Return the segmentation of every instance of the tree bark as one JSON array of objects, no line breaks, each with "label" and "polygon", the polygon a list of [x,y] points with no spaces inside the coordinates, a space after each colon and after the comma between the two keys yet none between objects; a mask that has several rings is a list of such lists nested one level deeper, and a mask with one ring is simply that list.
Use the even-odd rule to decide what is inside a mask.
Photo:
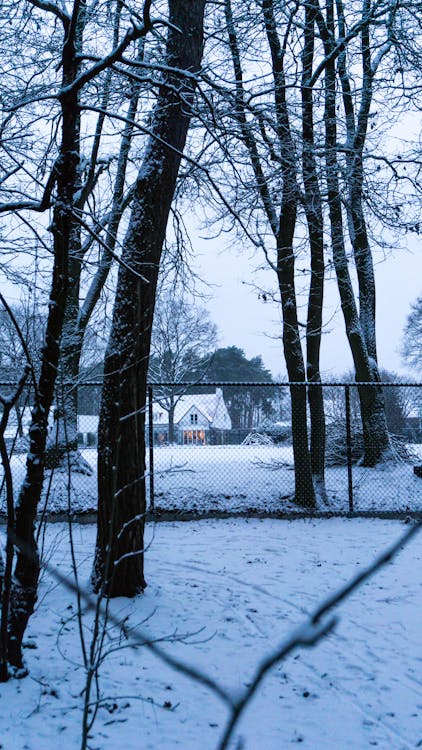
[{"label": "tree bark", "polygon": [[[298,325],[294,270],[295,260],[293,243],[296,224],[299,195],[296,172],[295,153],[288,112],[284,66],[284,53],[278,37],[273,5],[273,0],[263,0],[262,6],[266,33],[271,53],[274,84],[277,128],[281,157],[280,161],[283,181],[277,237],[277,272],[283,315],[283,345],[289,380],[295,382],[305,382],[305,369]],[[290,388],[292,412],[292,431],[295,472],[295,501],[300,505],[307,508],[314,508],[316,504],[308,442],[306,387],[294,386]]]},{"label": "tree bark", "polygon": [[[369,26],[363,22],[361,33],[362,85],[360,96],[360,106],[356,107],[348,73],[346,51],[339,54],[338,71],[341,84],[347,136],[346,163],[347,167],[348,199],[347,206],[349,233],[352,245],[358,280],[359,294],[359,318],[369,357],[373,360],[373,367],[377,362],[377,352],[375,327],[376,307],[376,288],[372,254],[368,236],[362,198],[364,173],[363,166],[363,150],[365,145],[372,99],[374,74],[371,63],[371,48]],[[340,36],[347,32],[342,0],[336,0],[339,29]],[[362,22],[370,11],[370,2],[364,0],[362,7]]]},{"label": "tree bark", "polygon": [[[305,372],[298,325],[294,275],[294,264],[293,239],[296,221],[299,194],[296,178],[295,156],[288,114],[284,73],[284,54],[278,37],[272,0],[263,0],[262,6],[266,33],[271,53],[278,141],[283,182],[280,209],[278,213],[262,165],[259,151],[255,137],[246,114],[247,110],[239,48],[230,0],[225,1],[225,10],[228,36],[236,83],[236,105],[234,114],[240,126],[242,140],[247,150],[264,211],[276,241],[277,263],[272,266],[276,273],[280,292],[283,317],[283,348],[289,379],[298,382],[305,382]],[[308,440],[306,398],[305,386],[291,388],[291,408],[293,447],[295,463],[295,500],[301,505],[312,508],[316,505],[313,485]]]},{"label": "tree bark", "polygon": [[337,151],[336,76],[334,56],[332,54],[332,40],[334,40],[334,20],[333,1],[326,3],[327,23],[323,23],[321,16],[317,16],[320,30],[328,60],[325,70],[325,123],[326,173],[333,257],[346,331],[355,367],[356,380],[365,383],[373,383],[373,385],[359,386],[359,392],[364,440],[364,455],[362,461],[363,465],[373,466],[381,459],[392,454],[386,420],[382,388],[377,384],[378,378],[376,364],[370,356],[358,312],[349,271],[344,239],[342,209],[341,205]]},{"label": "tree bark", "polygon": [[[130,83],[131,90],[127,116],[128,121],[123,130],[117,162],[111,209],[107,220],[104,245],[98,268],[88,289],[84,303],[80,306],[80,295],[82,263],[87,250],[92,244],[92,237],[83,245],[81,241],[81,229],[76,239],[69,258],[69,291],[65,314],[59,367],[61,382],[56,392],[57,410],[56,430],[51,439],[47,458],[54,467],[65,461],[73,471],[91,475],[92,469],[79,453],[77,440],[78,382],[84,337],[89,322],[112,266],[113,254],[116,245],[119,226],[125,206],[124,193],[127,165],[135,126],[134,122],[138,108],[141,84],[138,80]],[[98,116],[89,162],[88,174],[83,185],[80,178],[77,188],[79,197],[76,208],[81,214],[96,182],[97,163],[106,111],[112,91],[112,70],[108,69],[104,82],[101,103],[102,112]],[[118,46],[122,4],[117,3],[114,20],[113,37],[113,47]],[[143,59],[144,42],[143,36],[139,41],[137,63]]]},{"label": "tree bark", "polygon": [[[62,130],[59,155],[55,168],[56,197],[52,224],[54,265],[44,346],[42,350],[41,368],[29,432],[30,445],[26,466],[26,476],[21,488],[16,507],[15,531],[19,544],[13,582],[9,620],[9,662],[15,668],[22,669],[22,639],[36,601],[39,570],[39,558],[34,532],[36,514],[44,480],[44,465],[48,418],[53,399],[59,358],[59,347],[63,326],[68,289],[69,249],[72,245],[76,227],[73,213],[75,185],[77,184],[79,159],[80,119],[77,90],[61,95]],[[66,28],[66,40],[63,46],[62,59],[62,84],[64,88],[73,82],[78,74],[80,63],[78,58],[81,18],[83,3],[75,6],[75,11]]]},{"label": "tree bark", "polygon": [[[151,126],[152,133],[136,182],[129,225],[123,246],[111,332],[106,354],[99,431],[98,474],[98,525],[93,576],[93,587],[109,596],[133,596],[145,587],[143,564],[143,538],[146,503],[145,470],[145,429],[146,387],[152,325],[159,267],[169,213],[190,121],[195,79],[168,72],[164,74]],[[202,56],[204,0],[169,0],[170,20],[166,49],[166,66],[195,73],[199,70]]]},{"label": "tree bark", "polygon": [[[302,168],[304,188],[304,205],[308,229],[311,259],[311,276],[309,292],[306,337],[307,363],[307,376],[309,383],[321,383],[320,366],[320,354],[322,327],[322,315],[324,291],[324,262],[323,219],[322,202],[318,178],[315,153],[313,91],[310,82],[313,67],[315,34],[315,11],[307,3],[305,8],[304,45],[302,55],[302,79],[301,86],[302,108]],[[325,484],[325,421],[323,388],[313,384],[308,390],[311,429],[310,442],[311,467],[316,493],[324,503],[327,499]]]},{"label": "tree bark", "polygon": [[176,405],[173,400],[172,396],[170,396],[170,403],[168,411],[168,440],[169,444],[173,444],[175,441],[175,428],[174,424],[175,408]]}]

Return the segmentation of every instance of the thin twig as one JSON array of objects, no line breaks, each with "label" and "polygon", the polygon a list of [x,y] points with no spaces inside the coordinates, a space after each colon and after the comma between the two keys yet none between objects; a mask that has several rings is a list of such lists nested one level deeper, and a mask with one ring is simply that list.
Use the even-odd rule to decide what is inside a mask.
[{"label": "thin twig", "polygon": [[343,586],[324,600],[310,616],[308,620],[296,629],[280,646],[261,662],[249,684],[248,688],[236,702],[233,708],[220,743],[217,750],[226,750],[241,716],[250,702],[267,673],[297,647],[312,647],[333,630],[339,620],[336,616],[322,620],[323,616],[343,601],[364,582],[374,575],[383,566],[390,562],[394,557],[422,527],[422,523],[415,523],[388,549],[374,560],[369,566]]}]

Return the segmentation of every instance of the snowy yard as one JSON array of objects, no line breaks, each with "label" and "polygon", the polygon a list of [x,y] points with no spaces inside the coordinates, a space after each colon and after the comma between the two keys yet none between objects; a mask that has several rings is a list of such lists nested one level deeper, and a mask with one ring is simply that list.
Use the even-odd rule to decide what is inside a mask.
[{"label": "snowy yard", "polygon": [[[134,626],[149,618],[142,628],[153,638],[183,637],[183,642],[161,643],[164,649],[209,673],[230,691],[239,692],[250,680],[255,666],[330,592],[346,581],[403,533],[402,522],[364,519],[297,520],[215,519],[183,523],[162,523],[148,526],[147,591],[135,600],[113,600],[111,610]],[[422,746],[421,548],[419,535],[388,565],[339,608],[340,620],[336,630],[313,650],[297,650],[265,680],[238,728],[246,750],[279,750],[298,744],[310,750],[405,750]],[[227,717],[225,707],[204,686],[198,686],[168,668],[142,648],[131,650],[123,638],[122,648],[109,655],[101,666],[99,688],[102,703],[90,739],[91,750],[177,750],[215,750]],[[73,595],[43,574],[38,605],[27,634],[29,677],[0,686],[0,746],[5,750],[71,750],[79,748],[84,677]],[[66,524],[50,524],[46,531],[45,554],[64,574],[70,570],[68,535]],[[94,526],[73,526],[81,585],[88,586],[95,532]],[[110,629],[105,648],[115,645],[116,630]],[[91,615],[84,615],[85,633],[89,638]]]},{"label": "snowy yard", "polygon": [[[246,512],[271,513],[299,509],[288,500],[294,489],[294,478],[292,448],[278,445],[245,445],[220,446],[172,446],[156,448],[154,452],[154,471],[155,505],[159,511],[193,511],[198,513],[221,512],[239,513]],[[353,467],[353,497],[355,510],[404,511],[409,509],[422,511],[422,480],[414,475],[412,464],[398,461],[373,468]],[[97,506],[96,449],[84,449],[83,454],[93,469],[92,477],[73,473],[70,499],[73,512],[95,511]],[[347,468],[343,466],[326,469],[328,505],[323,505],[319,510],[348,511]],[[67,511],[68,506],[67,474],[54,472],[48,507],[53,512]],[[12,457],[12,464],[16,490],[23,479],[25,458],[23,454]],[[412,451],[422,453],[422,445],[411,445]],[[46,474],[45,489],[49,487],[50,472]]]},{"label": "snowy yard", "polygon": [[[276,445],[269,446],[251,445],[247,446],[176,446],[156,450],[154,456],[155,503],[158,508],[188,509],[192,507],[202,511],[207,509],[239,511],[253,509],[263,512],[292,509],[292,505],[288,499],[294,491],[293,453],[291,447]],[[422,481],[414,476],[411,464],[401,462],[393,464],[385,464],[373,469],[353,466],[353,491],[355,508],[359,510],[389,510],[422,509]],[[348,510],[347,467],[333,467],[326,470],[326,482],[328,497],[328,505],[321,506],[320,510]]]}]

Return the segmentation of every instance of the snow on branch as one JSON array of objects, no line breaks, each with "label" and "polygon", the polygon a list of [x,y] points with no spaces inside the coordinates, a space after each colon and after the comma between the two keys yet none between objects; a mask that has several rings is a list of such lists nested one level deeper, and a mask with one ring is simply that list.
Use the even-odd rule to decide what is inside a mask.
[{"label": "snow on branch", "polygon": [[61,20],[65,27],[67,27],[69,23],[70,19],[68,15],[64,12],[54,3],[47,0],[29,0],[30,4],[37,8],[45,11],[50,12],[55,15]]}]

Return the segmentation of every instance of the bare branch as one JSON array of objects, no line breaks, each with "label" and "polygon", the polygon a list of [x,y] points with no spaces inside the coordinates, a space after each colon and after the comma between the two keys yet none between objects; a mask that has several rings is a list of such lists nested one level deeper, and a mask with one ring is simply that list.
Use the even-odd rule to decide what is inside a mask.
[{"label": "bare branch", "polygon": [[30,4],[42,10],[53,13],[56,17],[60,19],[65,27],[67,27],[70,21],[69,16],[64,12],[54,3],[47,0],[29,0]]},{"label": "bare branch", "polygon": [[307,647],[312,647],[333,630],[339,620],[334,615],[328,620],[322,620],[323,616],[343,601],[364,582],[374,575],[382,567],[393,560],[395,556],[422,528],[422,523],[415,523],[388,549],[383,553],[370,565],[345,585],[331,595],[319,606],[306,622],[290,635],[280,646],[261,663],[243,696],[236,702],[219,746],[217,750],[226,750],[240,717],[250,702],[260,684],[268,672],[288,655],[291,651],[300,646]]}]

